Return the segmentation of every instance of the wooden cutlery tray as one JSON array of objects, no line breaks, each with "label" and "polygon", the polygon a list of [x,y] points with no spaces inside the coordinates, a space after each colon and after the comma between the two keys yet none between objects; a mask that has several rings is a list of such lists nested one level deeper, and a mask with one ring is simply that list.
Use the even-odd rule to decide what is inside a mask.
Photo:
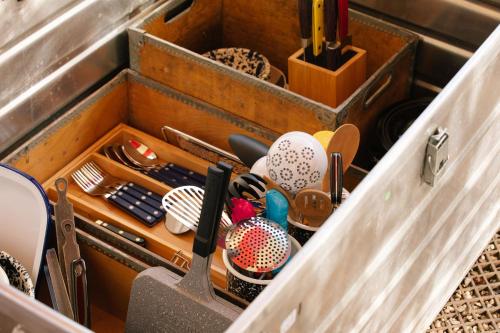
[{"label": "wooden cutlery tray", "polygon": [[[392,103],[408,98],[413,74],[413,64],[418,37],[413,34],[385,22],[354,11],[350,11],[350,30],[353,40],[353,45],[367,51],[366,82],[341,104],[334,108],[321,104],[277,86],[238,71],[203,57],[201,53],[221,47],[242,47],[254,50],[266,56],[272,64],[287,74],[287,59],[300,48],[300,40],[297,1],[263,0],[171,0],[160,6],[141,22],[129,29],[130,67],[145,76],[218,106],[249,121],[264,121],[280,132],[302,130],[311,133],[324,129],[334,129],[344,123],[354,123],[361,131],[361,142],[359,160],[366,169],[371,164],[361,157],[367,153],[378,115]],[[261,112],[269,108],[279,108],[280,112]]]}]

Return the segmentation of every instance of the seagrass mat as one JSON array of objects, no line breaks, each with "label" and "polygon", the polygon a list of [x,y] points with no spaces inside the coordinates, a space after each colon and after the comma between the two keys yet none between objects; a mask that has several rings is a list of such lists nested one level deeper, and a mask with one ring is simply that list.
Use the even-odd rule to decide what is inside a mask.
[{"label": "seagrass mat", "polygon": [[426,332],[431,333],[470,332],[500,332],[500,230],[496,234],[479,258],[435,320]]}]

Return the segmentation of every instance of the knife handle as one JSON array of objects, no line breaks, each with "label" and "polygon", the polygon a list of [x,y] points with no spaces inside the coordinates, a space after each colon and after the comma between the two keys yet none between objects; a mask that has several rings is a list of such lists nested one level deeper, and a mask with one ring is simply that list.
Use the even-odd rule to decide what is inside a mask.
[{"label": "knife handle", "polygon": [[130,182],[126,185],[134,189],[143,194],[152,198],[161,203],[162,201],[162,196],[147,189],[135,183]]},{"label": "knife handle", "polygon": [[324,22],[324,7],[323,9],[324,0],[313,0],[313,4],[312,9],[313,15],[312,32],[313,52],[314,56],[319,56],[322,52],[322,48],[324,32],[323,26]]},{"label": "knife handle", "polygon": [[336,42],[338,15],[337,7],[338,9],[338,4],[337,0],[324,0],[324,4],[325,26],[325,38],[327,42],[331,42],[335,43]]},{"label": "knife handle", "polygon": [[110,194],[105,197],[113,204],[125,212],[133,216],[139,220],[144,224],[151,227],[157,223],[162,219],[162,216],[156,217],[153,216],[132,204],[115,194]]},{"label": "knife handle", "polygon": [[299,18],[301,39],[307,39],[311,38],[312,34],[312,5],[311,0],[299,0],[298,2]]},{"label": "knife handle", "polygon": [[162,168],[152,171],[158,171],[159,174],[165,177],[179,186],[194,186],[203,187],[205,182],[201,182],[188,176],[178,172],[168,167],[164,167],[166,168]]},{"label": "knife handle", "polygon": [[206,178],[204,175],[200,174],[186,168],[180,166],[173,163],[168,163],[165,168],[169,168],[173,171],[188,177],[203,185],[205,184]]},{"label": "knife handle", "polygon": [[145,201],[142,201],[120,190],[115,194],[117,195],[125,200],[129,203],[141,209],[149,214],[154,216],[155,217],[163,217],[165,214],[165,212],[161,210],[151,206],[146,202],[148,201],[153,204],[154,204],[154,200],[146,198],[145,197]]},{"label": "knife handle", "polygon": [[343,40],[347,37],[348,33],[348,0],[338,0],[338,5],[339,27],[339,33],[340,41],[343,42]]},{"label": "knife handle", "polygon": [[340,205],[342,200],[343,182],[343,171],[342,154],[334,151],[331,155],[330,181],[330,190],[331,200],[332,204],[336,205]]},{"label": "knife handle", "polygon": [[149,196],[138,191],[133,187],[128,187],[130,186],[126,185],[122,187],[121,186],[120,190],[137,199],[160,211],[164,212],[164,209],[161,202],[156,200],[151,196]]},{"label": "knife handle", "polygon": [[129,232],[123,230],[111,224],[104,222],[100,220],[96,220],[95,223],[120,236],[140,246],[145,247],[145,239]]}]

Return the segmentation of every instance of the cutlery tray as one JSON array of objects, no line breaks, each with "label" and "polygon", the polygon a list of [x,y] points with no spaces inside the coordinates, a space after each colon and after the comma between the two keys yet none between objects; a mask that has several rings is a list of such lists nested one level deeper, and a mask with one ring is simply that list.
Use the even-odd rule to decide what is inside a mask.
[{"label": "cutlery tray", "polygon": [[[108,158],[103,153],[103,147],[112,144],[117,144],[129,138],[136,139],[151,148],[162,162],[171,162],[205,175],[211,163],[166,142],[162,138],[161,128],[165,125],[178,129],[229,151],[228,136],[234,133],[246,134],[269,144],[281,134],[263,127],[261,123],[248,122],[233,114],[155,82],[130,70],[125,70],[49,126],[18,150],[12,153],[5,162],[30,174],[42,183],[52,201],[58,200],[53,181],[59,177],[65,177],[69,183],[67,196],[72,203],[77,214],[91,223],[99,219],[144,238],[146,242],[146,249],[129,244],[125,249],[113,250],[110,240],[95,223],[93,227],[101,230],[92,237],[86,236],[89,226],[78,235],[84,258],[87,262],[93,314],[95,318],[93,329],[97,331],[110,331],[122,326],[125,319],[131,284],[134,278],[142,269],[136,260],[155,257],[184,267],[190,262],[194,232],[190,232],[180,235],[172,235],[165,227],[162,221],[152,227],[147,226],[100,197],[91,196],[78,187],[70,175],[85,163],[93,161],[105,172],[124,180],[133,182],[161,195],[167,193],[171,187]],[[226,271],[221,257],[222,251],[218,248],[213,259],[211,276],[215,286],[222,290],[226,288]],[[346,174],[346,186],[350,191],[365,175],[355,167]],[[123,253],[129,253],[133,250],[130,258]]]},{"label": "cutlery tray", "polygon": [[[300,40],[297,1],[265,0],[170,0],[159,7],[141,22],[129,29],[130,67],[145,76],[218,106],[249,121],[260,122],[282,132],[301,130],[311,133],[324,129],[334,129],[344,123],[354,123],[360,129],[361,135],[360,153],[356,160],[358,165],[368,168],[372,165],[368,157],[368,147],[374,136],[376,120],[380,112],[395,102],[409,97],[415,52],[418,38],[405,30],[355,11],[350,11],[350,32],[355,46],[367,51],[366,81],[349,97],[336,108],[321,104],[277,86],[205,58],[201,54],[210,50],[225,47],[243,47],[259,52],[268,58],[271,64],[287,74],[288,70],[287,59],[300,48]],[[264,112],[268,108],[279,108],[280,112]],[[248,99],[249,94],[256,98]]]}]

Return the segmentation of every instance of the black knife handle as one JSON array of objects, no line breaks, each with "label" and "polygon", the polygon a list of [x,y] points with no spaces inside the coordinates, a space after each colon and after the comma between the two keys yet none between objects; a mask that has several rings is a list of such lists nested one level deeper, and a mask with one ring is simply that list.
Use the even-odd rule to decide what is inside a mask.
[{"label": "black knife handle", "polygon": [[151,196],[149,196],[138,191],[133,187],[128,187],[130,186],[126,185],[122,187],[121,186],[120,190],[137,199],[161,211],[164,211],[164,209],[161,201],[158,201]]},{"label": "black knife handle", "polygon": [[205,184],[206,178],[204,175],[198,173],[186,168],[180,166],[173,163],[168,163],[165,168],[169,168],[173,171],[193,179],[203,185]]},{"label": "black knife handle", "polygon": [[343,182],[343,171],[342,154],[334,151],[331,155],[330,181],[330,190],[331,200],[332,204],[336,205],[340,205],[342,200]]},{"label": "black knife handle", "polygon": [[95,223],[118,235],[140,246],[144,247],[146,242],[144,238],[140,237],[129,232],[123,230],[113,225],[106,222],[100,220],[96,220]]},{"label": "black knife handle", "polygon": [[325,34],[325,40],[328,42],[336,42],[337,26],[338,19],[337,0],[324,0],[324,4]]},{"label": "black knife handle", "polygon": [[203,257],[210,256],[211,252],[213,238],[216,237],[213,233],[216,228],[214,228],[214,224],[219,224],[220,218],[217,214],[219,209],[220,192],[223,191],[224,181],[225,183],[224,171],[214,166],[208,168],[207,180],[205,185],[205,189],[199,222],[194,241],[193,248],[193,252]]},{"label": "black knife handle", "polygon": [[197,180],[183,174],[175,171],[168,167],[164,167],[166,168],[157,169],[158,173],[163,176],[176,183],[180,185],[177,186],[185,186],[190,185],[194,186],[203,187],[204,185],[204,180],[203,182],[197,181]]},{"label": "black knife handle", "polygon": [[128,202],[116,194],[111,195],[107,196],[108,201],[110,202],[125,212],[133,216],[149,227],[151,227],[157,223],[162,219],[162,216],[156,217],[146,212],[134,205]]},{"label": "black knife handle", "polygon": [[298,0],[299,16],[300,26],[300,30],[301,38],[306,39],[311,38],[312,34],[312,0]]},{"label": "black knife handle", "polygon": [[116,194],[125,200],[129,203],[141,209],[149,214],[154,216],[155,217],[161,217],[165,215],[165,212],[148,204],[148,200],[151,204],[155,204],[154,200],[148,197],[143,201],[136,198],[120,190]]},{"label": "black knife handle", "polygon": [[135,183],[130,182],[126,185],[145,195],[152,198],[157,201],[161,203],[163,197],[160,195],[151,191],[150,190],[139,185]]}]

